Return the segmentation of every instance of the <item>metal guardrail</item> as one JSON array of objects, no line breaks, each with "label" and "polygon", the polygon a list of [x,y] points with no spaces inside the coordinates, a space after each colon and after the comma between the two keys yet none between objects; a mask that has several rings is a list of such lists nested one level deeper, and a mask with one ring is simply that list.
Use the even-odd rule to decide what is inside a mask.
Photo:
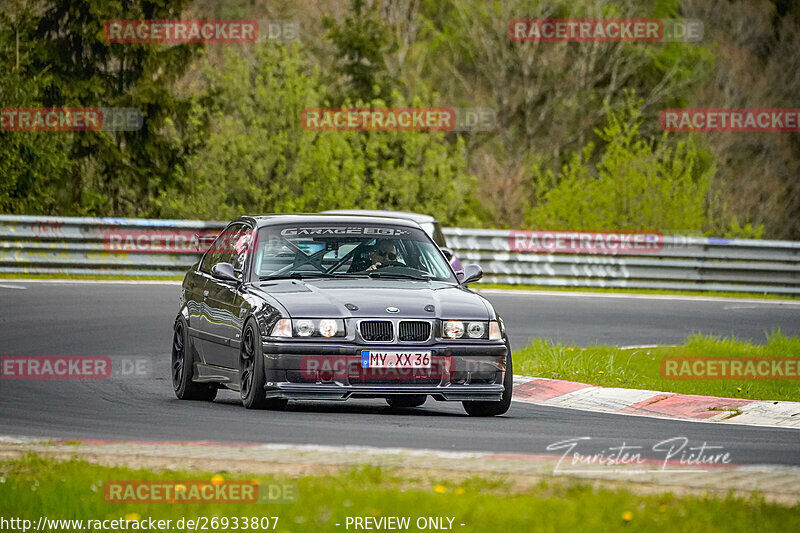
[{"label": "metal guardrail", "polygon": [[[800,242],[665,236],[660,250],[649,253],[529,253],[512,251],[509,230],[445,228],[444,232],[450,246],[464,263],[474,262],[481,265],[485,274],[483,282],[561,287],[600,287],[716,291],[786,294],[800,294]],[[165,277],[179,276],[198,258],[197,253],[115,253],[105,241],[109,232],[217,232],[227,223],[184,220],[161,220],[118,218],[77,218],[0,215],[0,273],[28,275],[99,275]]]},{"label": "metal guardrail", "polygon": [[0,273],[31,275],[93,275],[172,277],[182,275],[200,256],[196,253],[115,253],[109,250],[106,240],[108,233],[128,231],[147,233],[181,230],[189,232],[220,231],[228,223],[198,221],[119,218],[89,218],[0,215]]},{"label": "metal guardrail", "polygon": [[672,236],[665,236],[660,239],[660,250],[649,253],[532,253],[512,252],[509,240],[512,232],[508,230],[494,230],[449,228],[444,230],[449,246],[456,250],[462,262],[474,262],[480,264],[485,274],[482,282],[508,284],[525,284],[558,287],[592,287],[711,291],[729,291],[774,294],[800,294],[800,242]]}]

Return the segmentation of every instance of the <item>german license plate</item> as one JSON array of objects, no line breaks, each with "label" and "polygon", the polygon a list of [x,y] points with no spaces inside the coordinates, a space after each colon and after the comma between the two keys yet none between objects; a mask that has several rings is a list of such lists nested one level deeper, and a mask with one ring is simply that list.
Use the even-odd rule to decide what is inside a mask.
[{"label": "german license plate", "polygon": [[364,350],[361,352],[362,358],[362,368],[392,368],[415,369],[424,369],[431,368],[431,351],[378,351]]}]

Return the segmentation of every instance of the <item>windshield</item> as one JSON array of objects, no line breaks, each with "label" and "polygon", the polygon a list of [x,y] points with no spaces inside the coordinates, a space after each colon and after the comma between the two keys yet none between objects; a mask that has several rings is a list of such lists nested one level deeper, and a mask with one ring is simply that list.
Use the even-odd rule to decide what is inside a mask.
[{"label": "windshield", "polygon": [[253,276],[263,279],[286,277],[308,278],[319,277],[363,277],[429,280],[456,282],[453,272],[438,248],[422,230],[412,227],[377,224],[352,223],[348,224],[290,224],[265,227],[259,230],[253,267]]}]

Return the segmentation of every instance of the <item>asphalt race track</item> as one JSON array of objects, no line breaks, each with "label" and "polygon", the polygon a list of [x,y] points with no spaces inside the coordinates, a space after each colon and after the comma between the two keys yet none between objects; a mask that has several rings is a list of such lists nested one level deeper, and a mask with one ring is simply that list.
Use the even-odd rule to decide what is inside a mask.
[{"label": "asphalt race track", "polygon": [[765,342],[767,333],[778,327],[786,335],[800,335],[800,301],[792,302],[739,299],[726,299],[636,295],[553,293],[547,296],[503,291],[499,293],[487,291],[483,294],[491,301],[506,323],[514,349],[523,346],[537,336],[584,346],[593,344],[630,345],[659,344],[679,344],[690,334],[698,332],[708,334],[737,337],[761,344]]},{"label": "asphalt race track", "polygon": [[[343,403],[295,402],[284,412],[259,412],[242,409],[236,394],[224,390],[213,404],[177,401],[172,393],[169,375],[169,352],[172,322],[179,306],[177,284],[60,283],[0,281],[0,355],[107,355],[113,360],[144,361],[144,375],[94,380],[0,380],[0,435],[38,436],[69,439],[194,440],[398,447],[542,454],[548,445],[568,438],[591,437],[579,451],[592,454],[623,443],[649,450],[655,443],[675,437],[687,437],[692,445],[721,446],[736,464],[780,464],[800,466],[800,432],[796,430],[662,420],[514,403],[506,416],[490,419],[467,418],[460,405],[428,401],[422,409],[389,410],[382,400],[362,400]],[[515,348],[538,336],[585,345],[597,342],[625,345],[679,342],[693,331],[739,336],[763,343],[765,332],[779,326],[786,334],[800,334],[800,305],[738,300],[699,301],[688,299],[492,293],[487,295],[505,319]]]}]

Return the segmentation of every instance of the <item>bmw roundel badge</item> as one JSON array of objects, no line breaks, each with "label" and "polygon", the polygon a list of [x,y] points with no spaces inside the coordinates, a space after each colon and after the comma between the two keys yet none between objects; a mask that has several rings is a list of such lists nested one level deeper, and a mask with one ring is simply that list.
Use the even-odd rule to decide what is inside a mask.
[{"label": "bmw roundel badge", "polygon": [[399,308],[391,306],[386,308],[386,311],[390,313],[397,313],[399,312]]}]

